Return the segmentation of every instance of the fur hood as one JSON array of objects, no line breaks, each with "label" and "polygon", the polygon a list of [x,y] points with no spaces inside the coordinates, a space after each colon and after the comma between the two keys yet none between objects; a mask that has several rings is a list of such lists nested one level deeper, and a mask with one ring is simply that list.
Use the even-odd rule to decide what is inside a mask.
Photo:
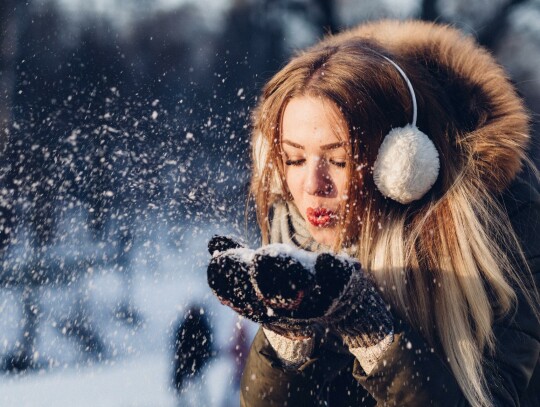
[{"label": "fur hood", "polygon": [[521,99],[517,94],[504,71],[487,51],[479,46],[471,37],[452,27],[420,21],[406,21],[384,20],[368,23],[326,39],[329,44],[336,39],[350,36],[363,38],[374,41],[393,54],[405,59],[409,62],[420,64],[433,76],[444,90],[449,94],[460,130],[459,134],[451,135],[451,140],[461,147],[460,150],[468,153],[466,179],[480,177],[481,183],[494,192],[501,191],[507,187],[520,170],[530,141],[529,130],[529,117]]}]

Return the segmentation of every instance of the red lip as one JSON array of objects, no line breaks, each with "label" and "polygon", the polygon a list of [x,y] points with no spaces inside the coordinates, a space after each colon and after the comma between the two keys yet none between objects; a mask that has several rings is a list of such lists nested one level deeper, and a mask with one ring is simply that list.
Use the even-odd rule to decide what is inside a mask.
[{"label": "red lip", "polygon": [[337,218],[337,216],[335,212],[329,209],[321,207],[319,208],[314,208],[308,207],[306,211],[308,221],[313,225],[319,227],[327,227],[334,223]]}]

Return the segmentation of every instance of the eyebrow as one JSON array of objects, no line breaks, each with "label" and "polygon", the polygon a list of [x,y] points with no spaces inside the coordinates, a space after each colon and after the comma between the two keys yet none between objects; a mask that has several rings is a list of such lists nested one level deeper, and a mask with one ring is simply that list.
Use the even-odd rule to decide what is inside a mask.
[{"label": "eyebrow", "polygon": [[[341,141],[341,142],[332,143],[324,145],[321,146],[321,150],[327,151],[337,149],[345,146],[346,142],[345,141]],[[282,140],[282,144],[286,144],[296,148],[304,150],[305,148],[301,145],[288,140]]]}]

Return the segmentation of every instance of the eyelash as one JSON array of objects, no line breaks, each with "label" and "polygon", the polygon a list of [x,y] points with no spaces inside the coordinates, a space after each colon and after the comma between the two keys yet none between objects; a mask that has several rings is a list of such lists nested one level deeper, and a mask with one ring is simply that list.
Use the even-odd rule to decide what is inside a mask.
[{"label": "eyelash", "polygon": [[346,162],[337,161],[329,160],[333,165],[335,165],[340,168],[345,168],[346,166]]},{"label": "eyelash", "polygon": [[299,160],[286,160],[285,163],[288,166],[299,166],[305,162],[304,158]]},{"label": "eyelash", "polygon": [[[286,160],[285,163],[288,166],[298,166],[302,165],[305,161],[305,159],[301,159],[297,160]],[[338,167],[339,168],[345,168],[346,166],[346,162],[342,162],[331,160],[329,160],[330,163]]]}]

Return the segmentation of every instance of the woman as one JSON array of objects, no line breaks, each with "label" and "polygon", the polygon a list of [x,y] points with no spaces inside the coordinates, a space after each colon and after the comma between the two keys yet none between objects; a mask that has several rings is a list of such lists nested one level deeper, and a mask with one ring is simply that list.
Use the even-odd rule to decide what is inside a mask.
[{"label": "woman", "polygon": [[425,406],[483,406],[540,405],[540,330],[537,288],[540,271],[540,196],[531,184],[538,174],[526,153],[530,142],[527,111],[499,65],[470,38],[449,27],[422,22],[381,21],[328,38],[292,59],[266,86],[254,116],[254,173],[252,185],[264,246],[254,251],[233,240],[217,236],[208,245],[213,256],[208,269],[209,284],[221,301],[262,326],[253,343],[243,376],[241,404],[245,406],[372,405]]}]

